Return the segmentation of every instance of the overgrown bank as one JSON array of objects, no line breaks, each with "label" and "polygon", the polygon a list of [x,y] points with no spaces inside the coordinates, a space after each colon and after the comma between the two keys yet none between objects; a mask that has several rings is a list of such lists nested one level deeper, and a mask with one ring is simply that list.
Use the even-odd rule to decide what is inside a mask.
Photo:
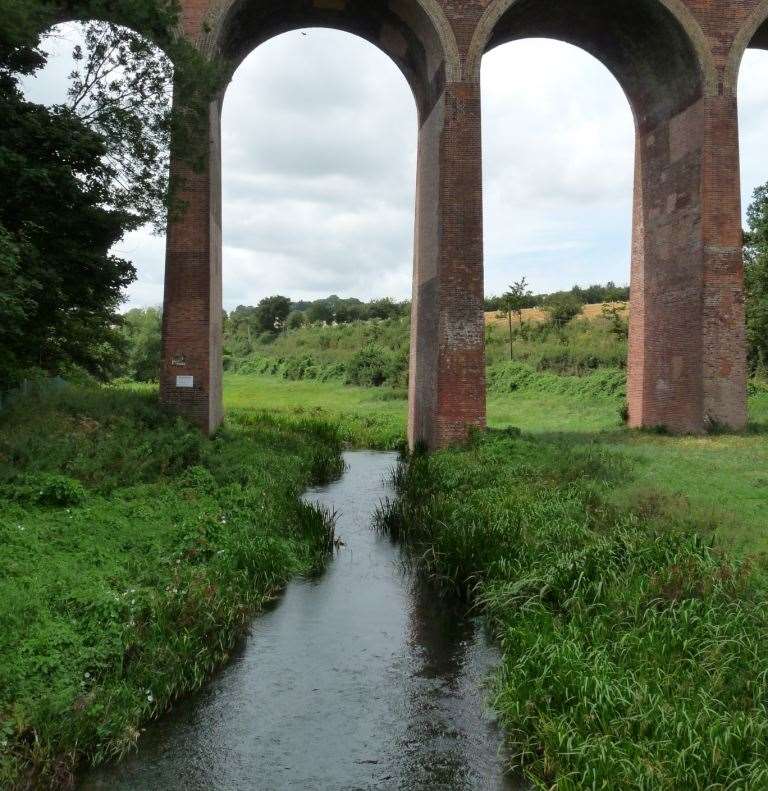
[{"label": "overgrown bank", "polygon": [[339,472],[342,464],[336,428],[318,421],[242,414],[234,416],[214,441],[157,410],[154,394],[66,388],[56,393],[31,397],[0,414],[0,687],[0,788],[66,787],[80,761],[100,761],[121,755],[135,744],[142,722],[162,712],[176,697],[201,685],[213,669],[225,661],[250,617],[295,574],[311,572],[323,563],[334,537],[331,518],[300,502],[299,495],[309,482],[320,482]]},{"label": "overgrown bank", "polygon": [[657,789],[724,788],[762,788],[768,786],[768,647],[764,639],[768,623],[764,570],[749,560],[730,558],[686,512],[666,510],[663,498],[649,500],[630,511],[608,505],[607,492],[630,474],[625,459],[603,447],[523,438],[512,432],[497,432],[478,439],[470,449],[413,457],[397,478],[400,499],[381,512],[382,526],[411,545],[416,562],[447,589],[475,599],[488,618],[505,656],[494,689],[494,701],[519,762],[536,786],[549,789],[618,788]]}]

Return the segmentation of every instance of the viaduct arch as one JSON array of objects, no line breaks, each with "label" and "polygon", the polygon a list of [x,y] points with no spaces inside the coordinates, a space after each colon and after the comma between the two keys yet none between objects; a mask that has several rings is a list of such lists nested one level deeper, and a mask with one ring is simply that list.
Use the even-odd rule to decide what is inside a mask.
[{"label": "viaduct arch", "polygon": [[[181,33],[207,54],[221,56],[233,71],[252,49],[275,35],[303,26],[333,27],[359,35],[386,52],[403,72],[414,94],[419,118],[410,381],[409,438],[435,448],[463,440],[471,428],[485,426],[480,70],[483,53],[500,44],[529,36],[554,38],[584,48],[610,69],[628,96],[636,124],[636,166],[633,223],[629,377],[628,393],[631,426],[665,426],[674,432],[701,432],[714,423],[741,430],[746,424],[746,369],[736,81],[741,58],[748,45],[768,47],[768,0],[497,0],[182,0]],[[192,171],[179,161],[172,166],[183,173],[185,212],[169,222],[166,265],[161,399],[210,432],[222,421],[221,376],[221,96],[211,104],[208,117],[209,149],[204,169]]]}]

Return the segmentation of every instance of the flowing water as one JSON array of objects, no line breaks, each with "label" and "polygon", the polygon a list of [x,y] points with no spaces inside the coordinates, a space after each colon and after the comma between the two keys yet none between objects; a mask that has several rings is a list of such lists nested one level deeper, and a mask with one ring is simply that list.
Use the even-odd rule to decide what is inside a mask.
[{"label": "flowing water", "polygon": [[149,727],[140,740],[138,751],[120,764],[93,772],[84,778],[81,790],[186,791],[247,791],[384,789],[427,790],[511,789],[519,787],[503,774],[502,735],[485,709],[483,685],[498,656],[476,621],[439,598],[405,570],[398,546],[371,528],[371,519],[379,501],[393,494],[385,479],[396,462],[395,454],[354,452],[345,454],[347,472],[338,482],[308,492],[306,498],[337,512],[337,535],[346,543],[321,577],[291,582],[273,607],[255,618],[239,654],[200,693],[178,704],[170,714]]}]

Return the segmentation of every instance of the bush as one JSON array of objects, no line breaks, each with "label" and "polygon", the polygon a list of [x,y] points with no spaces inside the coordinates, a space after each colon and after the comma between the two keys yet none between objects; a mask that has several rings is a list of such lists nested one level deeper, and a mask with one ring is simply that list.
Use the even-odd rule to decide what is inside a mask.
[{"label": "bush", "polygon": [[352,357],[346,368],[346,383],[359,386],[372,386],[377,387],[383,385],[394,373],[395,365],[391,356],[382,348],[374,344],[369,344]]},{"label": "bush", "polygon": [[4,485],[0,490],[0,495],[19,502],[35,504],[45,506],[72,506],[81,504],[86,498],[86,490],[79,481],[62,475],[46,473],[21,475],[12,483]]},{"label": "bush", "polygon": [[158,408],[155,393],[71,388],[19,399],[0,414],[0,614],[0,788],[71,788],[78,762],[116,759],[134,746],[142,724],[157,717],[185,692],[196,689],[225,661],[254,614],[296,573],[309,573],[323,565],[333,540],[333,520],[298,498],[306,486],[336,476],[343,467],[338,429],[318,420],[268,417],[263,415],[231,416],[213,441]]}]

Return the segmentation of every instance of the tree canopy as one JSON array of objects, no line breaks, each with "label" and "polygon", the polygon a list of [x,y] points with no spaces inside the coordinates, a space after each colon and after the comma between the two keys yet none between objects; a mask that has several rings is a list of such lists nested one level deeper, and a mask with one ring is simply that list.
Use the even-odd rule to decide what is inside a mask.
[{"label": "tree canopy", "polygon": [[747,223],[748,229],[745,235],[745,265],[746,311],[748,350],[749,363],[751,371],[765,376],[768,372],[768,183],[755,190],[752,201],[747,212]]},{"label": "tree canopy", "polygon": [[[110,252],[127,232],[148,222],[162,230],[169,206],[175,208],[169,189],[168,163],[171,138],[180,156],[194,165],[201,155],[199,125],[219,75],[216,66],[207,67],[191,45],[176,37],[177,5],[165,0],[125,0],[117,4],[103,0],[70,0],[56,4],[39,0],[0,0],[0,181],[14,188],[0,191],[0,390],[12,386],[32,368],[59,374],[74,365],[103,377],[120,367],[125,337],[119,331],[119,309],[126,286],[136,277],[133,264]],[[68,98],[60,104],[49,108],[26,100],[19,80],[32,76],[47,63],[40,34],[60,19],[109,19],[117,10],[121,21],[150,37],[105,21],[86,25],[83,45],[75,47]],[[174,70],[170,57],[151,43],[162,40],[173,54]],[[176,111],[170,107],[173,90],[184,97]]]}]

